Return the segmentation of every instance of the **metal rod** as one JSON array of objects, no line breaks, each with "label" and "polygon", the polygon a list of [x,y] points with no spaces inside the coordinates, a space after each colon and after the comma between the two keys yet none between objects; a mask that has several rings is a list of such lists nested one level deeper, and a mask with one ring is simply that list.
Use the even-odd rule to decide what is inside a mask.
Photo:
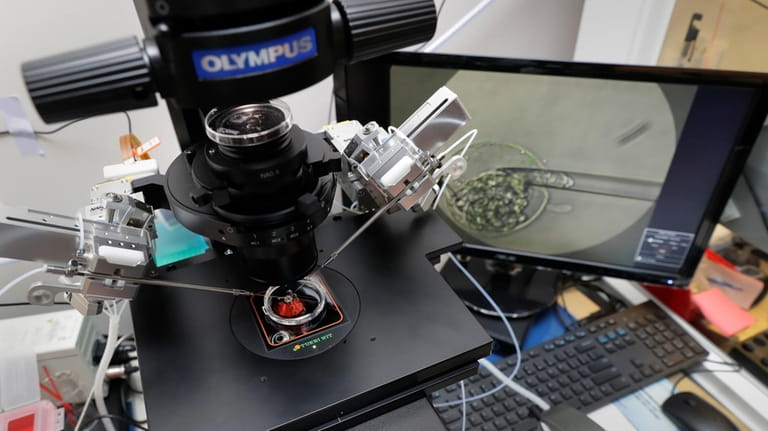
[{"label": "metal rod", "polygon": [[[79,271],[74,275],[106,280],[115,280],[144,285],[151,285],[167,287],[174,287],[230,294],[237,296],[242,295],[252,296],[254,292],[238,289],[231,289],[218,287],[202,286],[193,284],[168,281],[151,279],[144,279],[118,276],[101,274],[84,271]],[[51,273],[58,274],[65,274],[67,270],[64,268],[52,266],[49,265],[46,270]]]}]

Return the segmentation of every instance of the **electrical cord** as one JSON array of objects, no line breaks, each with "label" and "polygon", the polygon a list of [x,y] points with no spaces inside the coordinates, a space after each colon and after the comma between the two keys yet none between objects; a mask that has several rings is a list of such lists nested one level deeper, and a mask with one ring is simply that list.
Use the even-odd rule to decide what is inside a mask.
[{"label": "electrical cord", "polygon": [[[514,346],[517,353],[514,368],[508,377],[511,379],[515,377],[520,367],[522,353],[516,336],[507,318],[498,305],[479,283],[457,259],[453,253],[448,253],[449,258],[473,285],[485,298],[500,317],[506,328],[510,334]],[[435,407],[451,406],[473,401],[480,399],[493,394],[505,387],[503,383],[484,393],[471,397],[456,401],[434,404]]]},{"label": "electrical cord", "polygon": [[[33,130],[34,135],[49,135],[54,134],[70,126],[79,122],[99,116],[106,115],[111,115],[109,114],[100,114],[83,117],[72,120],[61,125],[53,129],[44,131]],[[132,135],[132,121],[130,116],[127,111],[121,111],[121,113],[125,115],[127,120],[128,129],[128,133]],[[9,130],[0,131],[0,136],[7,135],[11,135],[11,132]]]},{"label": "electrical cord", "polygon": [[[49,305],[34,304],[33,304],[26,302],[16,302],[12,303],[0,303],[0,307],[6,307],[27,306],[38,306],[42,307],[49,306]],[[54,302],[54,303],[50,305],[72,305],[68,302]]]},{"label": "electrical cord", "polygon": [[[439,20],[442,10],[447,0],[442,0],[436,11],[436,21]],[[415,51],[418,52],[422,51],[422,50],[430,41],[428,40],[418,47]]]},{"label": "electrical cord", "polygon": [[670,396],[675,394],[680,383],[686,378],[690,378],[690,374],[701,373],[724,373],[739,372],[743,370],[741,364],[734,362],[724,362],[706,359],[702,362],[709,363],[719,365],[723,365],[733,367],[729,369],[718,370],[708,369],[684,370],[682,375],[674,381],[670,394]]},{"label": "electrical cord", "polygon": [[0,288],[0,296],[1,296],[8,291],[18,284],[30,277],[38,273],[45,272],[45,266],[36,268],[25,273],[19,276],[8,283],[4,287]]}]

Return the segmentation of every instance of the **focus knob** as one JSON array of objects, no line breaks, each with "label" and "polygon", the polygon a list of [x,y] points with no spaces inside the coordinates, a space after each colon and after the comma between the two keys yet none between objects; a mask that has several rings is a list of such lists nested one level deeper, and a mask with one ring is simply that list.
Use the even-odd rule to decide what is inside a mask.
[{"label": "focus knob", "polygon": [[27,62],[22,65],[22,72],[28,91],[37,110],[42,119],[47,122],[57,122],[90,116],[153,106],[157,104],[154,87],[151,81],[149,61],[143,49],[135,37],[129,37],[37,60]]},{"label": "focus knob", "polygon": [[433,0],[336,0],[342,17],[346,23],[350,62],[362,60],[384,54],[419,43],[427,41],[433,37],[436,28],[437,20],[435,5]]}]

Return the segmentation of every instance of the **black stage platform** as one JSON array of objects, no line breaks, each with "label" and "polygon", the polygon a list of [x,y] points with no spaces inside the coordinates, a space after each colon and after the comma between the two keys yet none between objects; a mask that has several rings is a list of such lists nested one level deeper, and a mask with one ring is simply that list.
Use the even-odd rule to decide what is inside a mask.
[{"label": "black stage platform", "polygon": [[[425,256],[455,248],[461,240],[435,213],[423,216],[401,213],[384,216],[337,258],[330,267],[344,274],[358,289],[361,305],[359,318],[344,342],[319,355],[304,359],[284,361],[266,359],[246,351],[232,335],[229,317],[234,298],[228,295],[150,286],[142,286],[132,306],[144,393],[151,430],[236,430],[346,428],[422,396],[424,389],[435,388],[474,373],[477,359],[490,353],[490,339]],[[237,261],[232,257],[166,273],[161,278],[237,288],[249,282],[236,271]],[[363,218],[328,219],[316,232],[322,259],[363,223]]]}]

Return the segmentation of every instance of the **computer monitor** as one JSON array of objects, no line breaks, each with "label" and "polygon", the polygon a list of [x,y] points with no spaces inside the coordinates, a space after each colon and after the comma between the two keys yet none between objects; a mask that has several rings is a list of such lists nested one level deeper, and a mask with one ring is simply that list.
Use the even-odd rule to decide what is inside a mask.
[{"label": "computer monitor", "polygon": [[452,180],[438,207],[444,218],[464,239],[466,249],[474,254],[505,261],[672,285],[684,283],[691,277],[767,113],[766,77],[761,74],[684,69],[521,60],[413,53],[398,53],[352,66],[336,77],[338,112],[339,116],[397,126],[435,89],[444,85],[456,92],[473,118],[464,129],[478,128],[477,138],[467,154],[469,169],[460,179]]}]

